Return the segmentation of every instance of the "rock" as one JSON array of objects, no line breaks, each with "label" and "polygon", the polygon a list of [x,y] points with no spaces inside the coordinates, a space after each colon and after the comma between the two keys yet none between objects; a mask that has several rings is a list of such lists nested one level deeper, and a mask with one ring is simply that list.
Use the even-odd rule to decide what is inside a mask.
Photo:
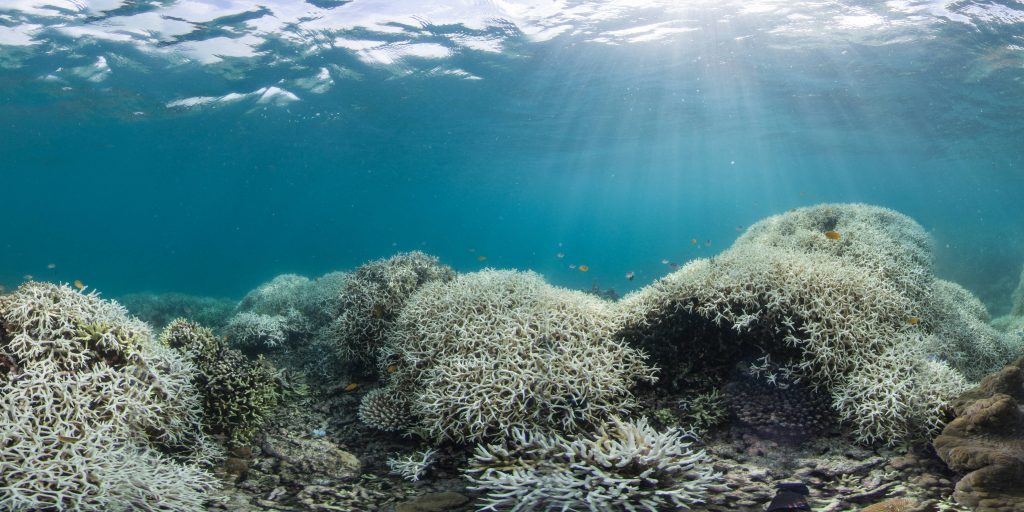
[{"label": "rock", "polygon": [[979,512],[1024,512],[1024,447],[1024,357],[982,380],[978,387],[963,394],[953,405],[957,416],[932,443],[938,455],[952,470],[966,474],[955,486],[954,497],[958,503],[973,507]]},{"label": "rock", "polygon": [[353,479],[360,474],[361,463],[356,456],[339,448],[333,443],[323,438],[307,439],[278,436],[268,436],[264,441],[262,446],[264,453],[281,461],[277,472],[282,480],[303,487],[314,485],[326,486]]},{"label": "rock", "polygon": [[453,492],[442,492],[421,495],[414,499],[397,505],[394,512],[441,512],[462,506],[468,502],[469,498],[461,494]]}]

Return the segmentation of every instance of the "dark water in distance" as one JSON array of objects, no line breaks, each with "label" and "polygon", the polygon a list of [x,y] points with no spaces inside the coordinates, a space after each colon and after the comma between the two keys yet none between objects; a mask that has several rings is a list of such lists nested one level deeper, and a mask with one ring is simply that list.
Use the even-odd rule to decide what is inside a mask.
[{"label": "dark water in distance", "polygon": [[463,272],[489,266],[538,270],[551,282],[575,288],[614,287],[622,293],[670,272],[662,258],[680,263],[726,249],[743,228],[770,214],[821,202],[866,202],[894,208],[914,218],[935,236],[938,274],[971,288],[998,315],[1006,310],[1024,258],[1024,9],[1018,2],[862,2],[828,6],[788,2],[347,2],[269,2],[257,7],[230,1],[162,2],[0,0],[0,283],[13,288],[27,273],[41,279],[83,282],[109,295],[148,290],[236,296],[282,272],[315,275],[406,250],[423,249]]}]

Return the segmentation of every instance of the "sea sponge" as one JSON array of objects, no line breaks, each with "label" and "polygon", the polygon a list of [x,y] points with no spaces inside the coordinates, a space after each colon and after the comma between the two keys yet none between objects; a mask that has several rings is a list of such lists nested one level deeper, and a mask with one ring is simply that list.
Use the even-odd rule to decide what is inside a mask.
[{"label": "sea sponge", "polygon": [[[944,421],[944,406],[965,387],[963,374],[976,375],[1012,355],[1015,349],[1012,340],[984,327],[976,305],[956,302],[968,293],[961,288],[936,280],[932,274],[929,237],[916,222],[892,210],[860,204],[832,204],[800,209],[765,219],[750,227],[730,249],[711,259],[698,259],[647,287],[625,297],[619,305],[623,328],[620,337],[649,351],[665,370],[667,383],[686,388],[696,382],[719,378],[738,361],[768,356],[778,363],[780,371],[764,375],[765,380],[798,383],[829,395],[841,419],[852,425],[860,442],[893,444],[908,438],[926,438],[934,434]],[[981,342],[972,342],[971,336],[983,334]]]},{"label": "sea sponge", "polygon": [[260,357],[254,361],[246,357],[239,351],[229,348],[224,340],[215,336],[211,330],[184,319],[178,319],[171,322],[161,335],[161,342],[186,354],[199,370],[194,379],[195,385],[203,394],[204,425],[209,433],[226,436],[229,444],[239,446],[250,442],[278,402],[280,395],[276,372],[266,360]]},{"label": "sea sponge", "polygon": [[616,328],[611,304],[588,294],[550,286],[533,272],[486,270],[426,284],[404,305],[381,351],[380,370],[390,379],[389,392],[405,396],[411,406],[410,431],[435,440],[475,441],[521,429],[554,429],[569,433],[627,411],[635,404],[629,390],[638,380],[654,381],[654,370],[645,364],[643,353],[611,338]]},{"label": "sea sponge", "polygon": [[146,324],[131,317],[115,302],[103,301],[94,293],[85,294],[69,287],[29,281],[10,294],[0,297],[0,380],[0,470],[5,484],[0,487],[0,508],[13,511],[49,509],[101,510],[205,510],[202,505],[208,492],[216,487],[215,478],[199,466],[216,456],[216,450],[201,432],[199,397],[191,382],[195,369],[187,359],[154,341]]},{"label": "sea sponge", "polygon": [[389,258],[376,260],[362,265],[347,277],[342,290],[338,315],[331,327],[337,351],[342,360],[372,366],[387,330],[394,321],[402,307],[412,294],[427,283],[451,281],[456,275],[450,267],[440,264],[437,258],[418,251],[397,254]]},{"label": "sea sponge", "polygon": [[644,510],[648,511],[688,509],[703,503],[708,490],[718,479],[707,461],[704,451],[693,449],[693,439],[689,434],[675,429],[659,432],[650,427],[645,419],[626,422],[612,416],[609,423],[601,426],[595,434],[568,439],[556,434],[533,433],[516,428],[506,444],[478,445],[465,473],[475,490],[487,493],[483,509],[524,511],[535,510]]}]

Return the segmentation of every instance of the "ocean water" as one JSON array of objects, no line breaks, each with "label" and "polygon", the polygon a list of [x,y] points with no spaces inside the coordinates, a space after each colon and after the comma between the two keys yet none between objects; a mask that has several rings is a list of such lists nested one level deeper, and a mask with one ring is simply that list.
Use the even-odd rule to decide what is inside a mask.
[{"label": "ocean water", "polygon": [[535,269],[556,285],[629,291],[672,271],[671,265],[723,251],[749,225],[766,216],[819,202],[864,202],[890,207],[913,217],[934,235],[938,275],[972,289],[996,315],[1006,312],[1024,260],[1024,9],[1020,1],[749,2],[731,1],[481,1],[271,0],[259,3],[236,0],[0,0],[0,284],[12,289],[27,275],[46,280],[81,281],[109,296],[148,290],[235,297],[282,272],[316,275],[407,250],[422,249],[462,272],[487,267]]}]

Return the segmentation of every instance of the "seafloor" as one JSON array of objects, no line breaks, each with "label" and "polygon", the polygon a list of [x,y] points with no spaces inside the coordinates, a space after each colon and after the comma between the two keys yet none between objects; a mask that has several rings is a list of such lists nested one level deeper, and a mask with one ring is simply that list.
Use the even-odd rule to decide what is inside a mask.
[{"label": "seafloor", "polygon": [[[493,269],[460,274],[424,253],[404,253],[316,278],[281,275],[237,301],[168,294],[135,294],[108,301],[82,286],[29,281],[0,297],[0,510],[309,510],[322,511],[597,510],[853,510],[890,511],[969,510],[1024,512],[1024,272],[1009,315],[994,320],[968,290],[933,275],[930,237],[915,221],[891,210],[856,203],[800,208],[751,225],[732,247],[714,258],[696,260],[622,299],[550,286],[536,273]],[[803,484],[808,494],[778,491],[786,483]]]}]

